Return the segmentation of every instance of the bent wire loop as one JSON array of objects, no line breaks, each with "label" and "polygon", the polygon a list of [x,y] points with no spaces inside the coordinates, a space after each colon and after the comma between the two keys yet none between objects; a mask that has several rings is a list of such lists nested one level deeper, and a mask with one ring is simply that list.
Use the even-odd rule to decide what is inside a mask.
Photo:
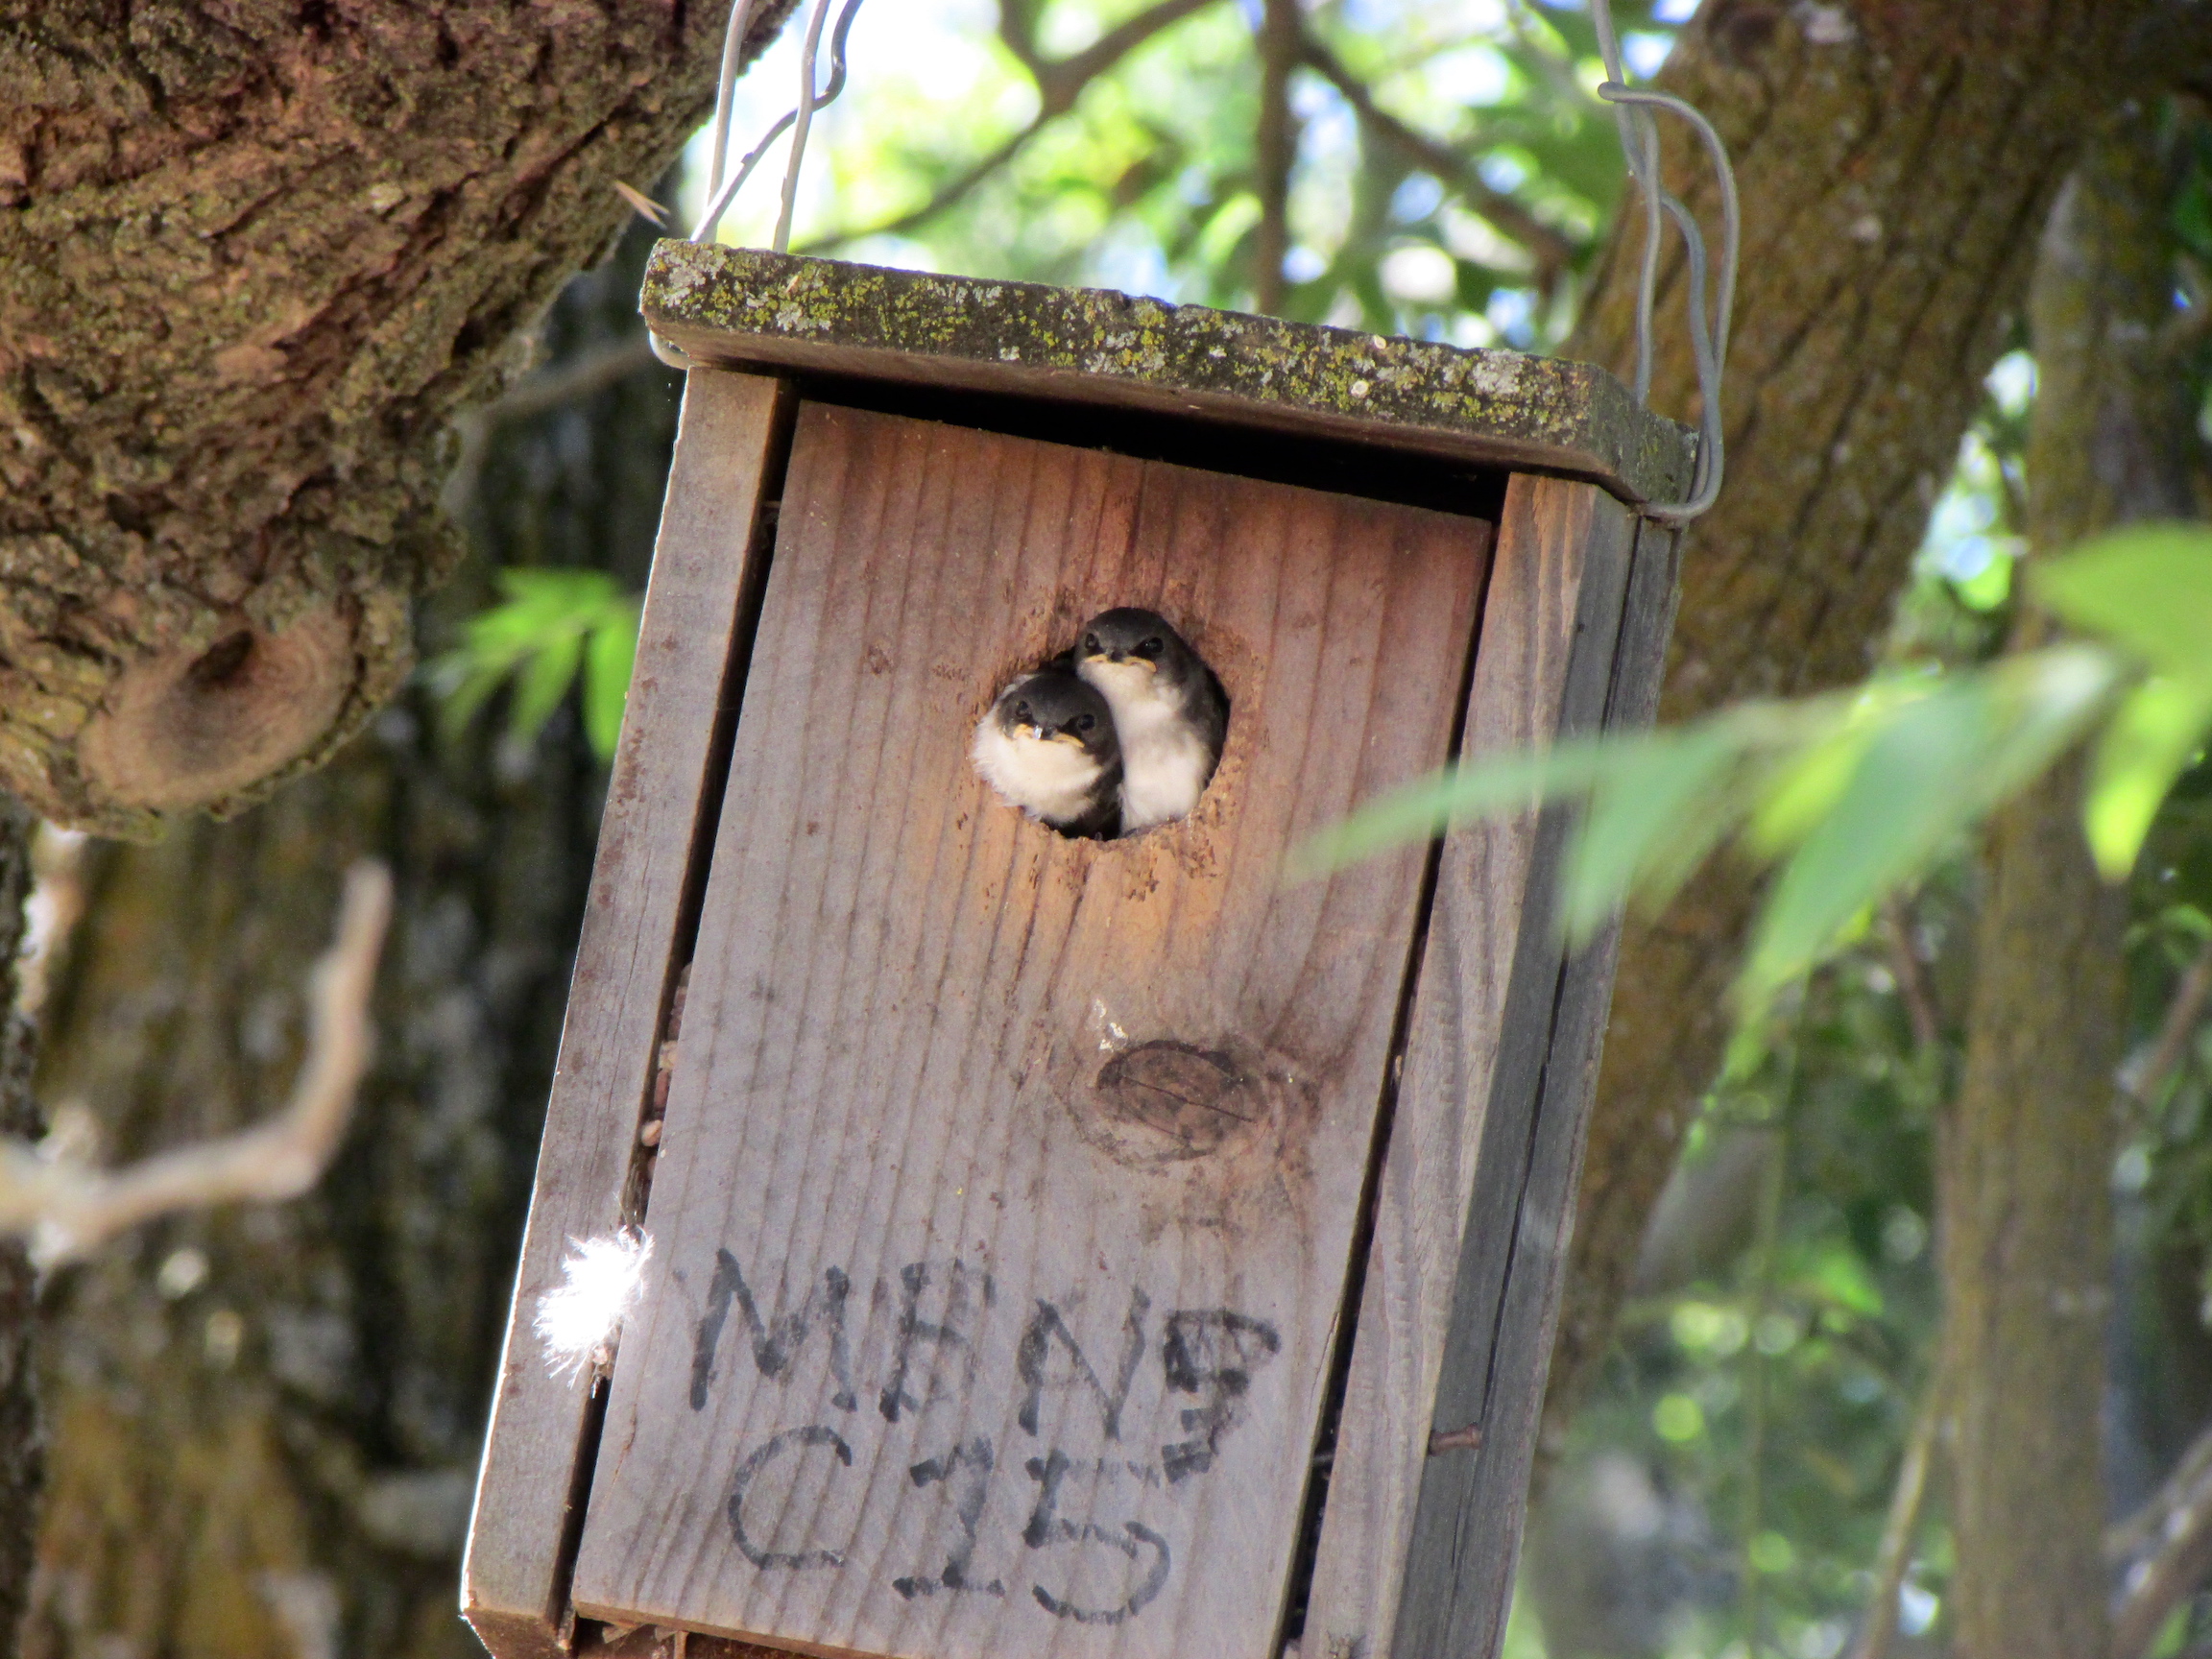
[{"label": "bent wire loop", "polygon": [[[767,150],[787,131],[796,127],[786,166],[773,248],[779,252],[787,251],[795,206],[798,182],[814,112],[836,101],[847,85],[849,34],[862,0],[846,0],[831,35],[830,75],[818,92],[815,84],[821,36],[832,0],[814,0],[801,58],[799,98],[795,107],[778,119],[727,178],[730,131],[746,28],[759,0],[734,0],[726,29],[720,64],[710,157],[708,206],[687,239],[695,243],[711,242],[733,198],[752,176]],[[691,361],[669,343],[648,331],[654,355],[669,367],[687,370]]]},{"label": "bent wire loop", "polygon": [[[1671,219],[1684,239],[1688,279],[1685,307],[1699,395],[1698,441],[1691,494],[1677,503],[1645,503],[1637,510],[1649,518],[1679,526],[1704,514],[1718,498],[1724,477],[1722,395],[1741,245],[1741,217],[1737,184],[1725,146],[1704,114],[1679,97],[1626,85],[1620,44],[1608,0],[1592,0],[1592,14],[1606,77],[1595,93],[1613,107],[1628,173],[1644,204],[1645,226],[1635,318],[1636,364],[1633,392],[1639,405],[1647,405],[1652,378],[1654,313],[1663,228]],[[821,36],[832,0],[813,0],[801,57],[799,98],[731,171],[728,162],[734,90],[747,29],[760,0],[733,0],[720,60],[707,208],[688,240],[710,242],[730,205],[774,142],[794,127],[772,247],[781,253],[788,249],[800,173],[815,112],[837,99],[846,87],[848,36],[862,0],[845,0],[831,36],[828,82],[815,89]],[[1702,229],[1685,204],[1663,186],[1655,109],[1690,122],[1712,160],[1720,199],[1723,233],[1716,283]],[[655,354],[671,367],[687,368],[690,360],[657,335],[649,335]]]},{"label": "bent wire loop", "polygon": [[[1673,504],[1645,503],[1638,511],[1661,523],[1683,524],[1704,514],[1717,500],[1725,474],[1721,401],[1741,245],[1741,216],[1737,185],[1725,146],[1706,117],[1684,99],[1626,85],[1619,42],[1608,0],[1593,0],[1592,14],[1607,79],[1596,88],[1597,96],[1612,105],[1628,171],[1645,205],[1646,227],[1637,298],[1635,395],[1639,404],[1647,404],[1652,374],[1653,318],[1664,219],[1671,219],[1683,236],[1688,269],[1686,309],[1700,402],[1695,470],[1689,498]],[[1654,109],[1663,109],[1692,123],[1712,160],[1721,200],[1722,240],[1717,288],[1711,284],[1707,248],[1696,219],[1680,200],[1663,187]]]}]

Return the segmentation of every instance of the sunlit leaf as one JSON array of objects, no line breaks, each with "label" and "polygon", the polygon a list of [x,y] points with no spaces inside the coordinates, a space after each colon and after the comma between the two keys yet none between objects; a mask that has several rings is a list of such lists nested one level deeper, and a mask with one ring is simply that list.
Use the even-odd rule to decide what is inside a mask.
[{"label": "sunlit leaf", "polygon": [[574,631],[565,631],[552,637],[540,647],[517,677],[510,713],[510,730],[524,742],[534,739],[566,694],[576,676],[583,651],[583,637]]},{"label": "sunlit leaf", "polygon": [[515,682],[509,728],[525,741],[535,737],[583,672],[585,727],[595,755],[610,757],[618,729],[635,649],[639,603],[604,571],[514,566],[498,573],[503,601],[469,619],[462,645],[427,665],[424,676],[441,702],[440,723],[449,739],[465,729],[502,685]]},{"label": "sunlit leaf", "polygon": [[[1617,763],[1622,745],[1586,740],[1560,744],[1548,752],[1525,752],[1483,758],[1446,770],[1382,797],[1294,849],[1288,865],[1294,877],[1317,874],[1392,847],[1440,834],[1452,822],[1528,810],[1548,800],[1585,791],[1607,767]],[[1640,736],[1631,743],[1647,744],[1655,739]]]},{"label": "sunlit leaf", "polygon": [[2031,570],[2030,585],[2036,601],[2079,630],[2104,636],[2135,652],[2165,672],[2184,676],[2202,672],[2212,638],[2212,532],[2199,526],[2175,523],[2135,526],[2110,534]]},{"label": "sunlit leaf", "polygon": [[447,741],[455,740],[507,678],[505,667],[475,665],[466,653],[452,653],[429,665],[428,672],[440,692],[439,725]]},{"label": "sunlit leaf", "polygon": [[604,762],[612,758],[619,735],[627,694],[634,668],[638,631],[639,608],[636,599],[616,599],[609,605],[589,638],[585,666],[584,709],[586,734],[595,756]]},{"label": "sunlit leaf", "polygon": [[1567,935],[1577,944],[1589,939],[1618,908],[1633,885],[1650,904],[1664,903],[1734,825],[1742,810],[1726,799],[1747,743],[1743,726],[1710,720],[1677,733],[1659,733],[1611,745],[1609,762],[1598,780],[1568,854],[1561,903]]},{"label": "sunlit leaf", "polygon": [[1998,552],[1975,574],[1954,584],[1953,589],[1960,601],[1969,609],[1980,612],[1992,612],[2002,606],[2010,594],[2015,566],[2014,558],[2008,552]]},{"label": "sunlit leaf", "polygon": [[1818,960],[1852,917],[1925,868],[1952,839],[2049,764],[2097,713],[2120,672],[2108,656],[2090,647],[2069,646],[2016,659],[1978,674],[1954,676],[1927,695],[1893,707],[1867,744],[1847,783],[1785,865],[1763,908],[1738,987],[1741,998],[1752,1005]]},{"label": "sunlit leaf", "polygon": [[1868,746],[1905,703],[1933,689],[1933,682],[1874,685],[1855,699],[1821,699],[1801,706],[1800,741],[1779,754],[1747,828],[1747,840],[1754,851],[1769,856],[1798,844],[1831,811],[1854,777]]},{"label": "sunlit leaf", "polygon": [[[2097,748],[2084,807],[2085,830],[2096,862],[2108,879],[2120,880],[2131,870],[2156,812],[2177,778],[2204,744],[2212,714],[2212,662],[2187,677],[2154,677],[2135,688],[2122,704]],[[2207,639],[2206,655],[2212,658],[2212,639]]]},{"label": "sunlit leaf", "polygon": [[1863,1317],[1880,1317],[1886,1305],[1880,1289],[1860,1255],[1839,1241],[1807,1253],[1792,1275],[1800,1291],[1810,1297]]}]

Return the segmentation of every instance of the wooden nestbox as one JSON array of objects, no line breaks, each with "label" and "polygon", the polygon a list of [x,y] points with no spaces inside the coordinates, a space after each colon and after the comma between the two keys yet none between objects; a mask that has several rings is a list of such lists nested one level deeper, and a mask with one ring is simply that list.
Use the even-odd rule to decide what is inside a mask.
[{"label": "wooden nestbox", "polygon": [[[1693,443],[1595,368],[1131,300],[665,241],[646,276],[645,318],[692,363],[627,715],[609,797],[466,1566],[465,1611],[493,1654],[799,1651],[938,1659],[1272,1659],[1293,1636],[1306,1659],[1489,1655],[1502,1637],[1612,965],[1612,943],[1567,955],[1551,918],[1563,818],[1532,812],[1300,881],[1284,865],[1302,839],[1451,757],[1649,719],[1672,607],[1675,536],[1634,509],[1687,493]],[[1107,843],[1063,838],[998,802],[969,764],[969,733],[1010,676],[1070,645],[1087,615],[1126,604],[1165,613],[1219,674],[1232,709],[1221,766],[1190,818]],[[640,1293],[609,1363],[580,1379],[552,1371],[532,1322],[573,1243],[629,1226],[652,1240]]]}]

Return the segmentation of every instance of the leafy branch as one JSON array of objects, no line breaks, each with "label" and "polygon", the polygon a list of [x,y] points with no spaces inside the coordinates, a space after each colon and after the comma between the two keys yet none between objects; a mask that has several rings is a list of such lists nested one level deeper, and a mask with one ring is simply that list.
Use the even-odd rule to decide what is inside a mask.
[{"label": "leafy branch", "polygon": [[2034,600],[2086,638],[2010,656],[1976,669],[1888,676],[1852,692],[1799,701],[1745,703],[1686,726],[1472,761],[1381,800],[1308,846],[1304,864],[1322,867],[1440,831],[1455,821],[1521,812],[1537,800],[1575,803],[1581,810],[1560,880],[1563,926],[1572,942],[1587,941],[1628,897],[1661,906],[1726,838],[1754,862],[1778,864],[1735,988],[1739,1007],[1749,1013],[1832,950],[1856,922],[1929,868],[1957,839],[2100,726],[2084,805],[2084,828],[2099,867],[2113,880],[2130,870],[2157,807],[2212,729],[2212,533],[2176,524],[2118,531],[2030,573]]},{"label": "leafy branch", "polygon": [[449,737],[459,734],[504,684],[514,681],[508,730],[520,742],[533,739],[581,677],[585,732],[594,754],[604,761],[612,757],[619,732],[637,647],[641,602],[600,571],[509,567],[497,576],[506,600],[469,620],[462,645],[428,663],[425,676],[442,701],[442,722]]},{"label": "leafy branch", "polygon": [[1544,223],[1512,197],[1490,186],[1475,169],[1473,158],[1442,140],[1424,134],[1380,106],[1369,86],[1319,40],[1308,33],[1302,42],[1302,60],[1339,92],[1359,121],[1361,131],[1429,174],[1502,231],[1524,246],[1536,262],[1539,286],[1549,295],[1575,258],[1575,249],[1566,236]]},{"label": "leafy branch", "polygon": [[999,36],[1009,52],[1030,75],[1039,91],[1039,108],[1028,123],[981,158],[941,185],[922,204],[874,226],[831,231],[804,243],[795,251],[809,254],[876,236],[898,235],[919,227],[958,204],[1008,162],[1055,119],[1070,112],[1089,85],[1151,38],[1213,4],[1216,0],[1163,0],[1120,23],[1082,50],[1058,59],[1046,58],[1037,43],[1037,7],[1023,0],[1006,0],[1000,11]]},{"label": "leafy branch", "polygon": [[[1381,105],[1369,84],[1307,26],[1292,0],[1263,0],[1256,36],[1262,81],[1255,171],[1250,181],[1261,206],[1250,252],[1255,301],[1262,311],[1280,311],[1287,294],[1281,265],[1289,246],[1289,184],[1296,158],[1297,123],[1288,94],[1291,71],[1304,67],[1332,85],[1350,107],[1364,140],[1402,163],[1433,177],[1443,189],[1528,254],[1539,292],[1553,297],[1582,252],[1573,235],[1546,222],[1516,197],[1490,185],[1478,171],[1473,150],[1423,132]],[[1023,126],[943,180],[918,204],[870,225],[837,228],[807,240],[799,252],[823,252],[872,237],[910,234],[961,204],[1014,160],[1052,123],[1071,112],[1086,90],[1146,42],[1213,4],[1214,0],[1161,0],[1114,27],[1086,48],[1063,58],[1048,58],[1038,44],[1039,6],[1035,0],[1002,0],[998,34],[1007,52],[1030,76],[1038,89],[1038,109]]]}]

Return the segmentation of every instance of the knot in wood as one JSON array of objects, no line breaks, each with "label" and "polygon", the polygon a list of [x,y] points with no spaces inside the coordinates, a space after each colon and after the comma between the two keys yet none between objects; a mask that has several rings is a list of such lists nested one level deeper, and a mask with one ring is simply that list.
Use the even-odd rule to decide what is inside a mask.
[{"label": "knot in wood", "polygon": [[1177,1144],[1169,1158],[1196,1158],[1214,1151],[1235,1130],[1264,1116],[1262,1105],[1253,1095],[1253,1081],[1229,1055],[1174,1040],[1155,1040],[1112,1057],[1099,1071],[1095,1086],[1108,1111],[1121,1120],[1154,1130]]},{"label": "knot in wood", "polygon": [[355,631],[337,605],[314,610],[279,632],[267,630],[242,616],[219,630],[212,644],[196,643],[153,654],[122,672],[84,732],[81,748],[84,772],[100,796],[125,807],[165,812],[207,805],[264,780],[325,740],[356,681]]}]

